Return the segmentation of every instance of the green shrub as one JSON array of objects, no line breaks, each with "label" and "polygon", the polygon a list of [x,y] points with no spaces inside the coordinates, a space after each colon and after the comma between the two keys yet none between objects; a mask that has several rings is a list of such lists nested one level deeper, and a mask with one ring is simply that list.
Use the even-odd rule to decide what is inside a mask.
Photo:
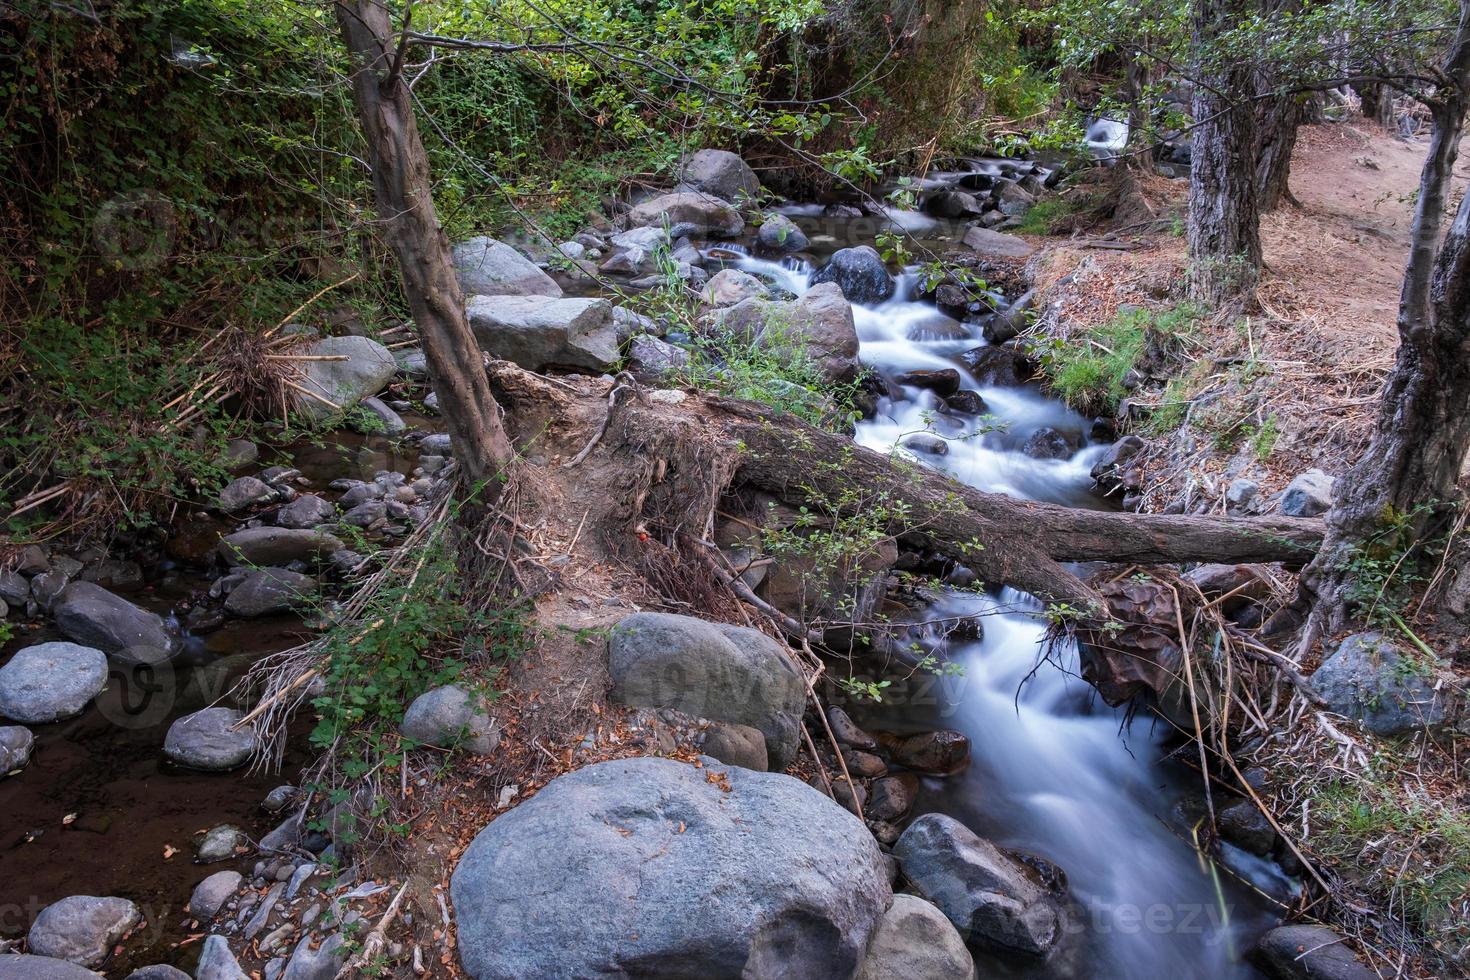
[{"label": "green shrub", "polygon": [[1162,356],[1173,350],[1179,340],[1191,330],[1197,315],[1192,306],[1182,304],[1166,311],[1136,309],[1122,312],[1107,323],[1075,336],[1071,343],[1057,338],[1030,343],[1030,351],[1039,361],[1042,373],[1049,388],[1072,407],[1086,414],[1113,415],[1127,390],[1125,383],[1129,374],[1145,357]]}]

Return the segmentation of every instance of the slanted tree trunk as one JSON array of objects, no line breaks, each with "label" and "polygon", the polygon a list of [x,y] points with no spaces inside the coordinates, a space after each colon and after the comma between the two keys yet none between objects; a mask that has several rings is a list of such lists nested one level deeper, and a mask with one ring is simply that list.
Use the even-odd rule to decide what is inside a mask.
[{"label": "slanted tree trunk", "polygon": [[1445,79],[1431,104],[1434,124],[1429,152],[1423,167],[1397,324],[1401,344],[1379,404],[1374,432],[1368,451],[1338,485],[1340,489],[1328,518],[1328,534],[1322,550],[1303,576],[1303,595],[1315,604],[1306,642],[1322,631],[1335,631],[1346,622],[1349,560],[1355,548],[1394,518],[1408,518],[1407,533],[1422,538],[1450,502],[1460,499],[1459,479],[1470,447],[1470,196],[1463,200],[1451,227],[1441,240],[1442,221],[1470,97],[1470,0],[1461,0],[1459,28],[1441,70]]},{"label": "slanted tree trunk", "polygon": [[477,503],[491,503],[496,497],[513,451],[485,375],[483,357],[466,320],[463,297],[454,273],[448,240],[439,224],[431,195],[429,165],[416,125],[409,92],[399,72],[402,51],[395,53],[394,37],[387,7],[376,0],[338,0],[334,11],[351,59],[351,85],[372,169],[377,214],[397,258],[405,292],[423,346],[432,383],[457,450],[455,455],[471,483],[479,488]]},{"label": "slanted tree trunk", "polygon": [[1294,201],[1289,188],[1290,167],[1299,128],[1304,119],[1307,97],[1299,94],[1285,94],[1262,100],[1257,111],[1259,146],[1256,162],[1256,181],[1259,212],[1265,213],[1276,209],[1285,200]]},{"label": "slanted tree trunk", "polygon": [[1197,300],[1212,307],[1252,291],[1258,279],[1262,260],[1254,161],[1257,144],[1255,111],[1245,94],[1255,91],[1250,67],[1231,59],[1222,60],[1213,42],[1228,30],[1247,20],[1253,11],[1248,0],[1194,0],[1194,44],[1197,62],[1193,114],[1197,125],[1193,132],[1188,231],[1190,293]]}]

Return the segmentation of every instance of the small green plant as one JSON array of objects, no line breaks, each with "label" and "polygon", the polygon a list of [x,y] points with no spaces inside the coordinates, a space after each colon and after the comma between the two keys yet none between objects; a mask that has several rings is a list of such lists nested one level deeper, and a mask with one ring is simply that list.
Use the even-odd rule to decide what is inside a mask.
[{"label": "small green plant", "polygon": [[1151,350],[1170,350],[1192,330],[1197,314],[1192,306],[1182,304],[1169,310],[1159,311],[1136,309],[1121,312],[1112,320],[1086,333],[1071,343],[1055,338],[1033,341],[1028,345],[1051,389],[1076,410],[1090,414],[1114,414],[1127,389],[1127,377]]},{"label": "small green plant", "polygon": [[1255,427],[1250,437],[1251,450],[1258,460],[1265,461],[1272,455],[1280,435],[1276,414],[1270,413],[1259,425]]},{"label": "small green plant", "polygon": [[1425,581],[1424,569],[1445,547],[1445,539],[1426,539],[1418,532],[1424,517],[1434,510],[1434,503],[1424,503],[1407,512],[1388,507],[1380,517],[1377,529],[1352,547],[1344,561],[1349,581],[1346,596],[1367,622],[1381,626],[1402,625],[1402,616],[1417,590]]},{"label": "small green plant", "polygon": [[1039,201],[1026,210],[1016,230],[1024,233],[1036,235],[1050,235],[1056,233],[1062,223],[1079,212],[1082,207],[1080,203],[1063,197],[1054,197]]},{"label": "small green plant", "polygon": [[856,383],[834,384],[807,351],[802,339],[785,319],[772,311],[753,337],[745,330],[716,326],[691,342],[689,363],[680,373],[678,380],[694,388],[761,403],[811,423],[836,431],[848,430],[859,415],[855,408]]}]

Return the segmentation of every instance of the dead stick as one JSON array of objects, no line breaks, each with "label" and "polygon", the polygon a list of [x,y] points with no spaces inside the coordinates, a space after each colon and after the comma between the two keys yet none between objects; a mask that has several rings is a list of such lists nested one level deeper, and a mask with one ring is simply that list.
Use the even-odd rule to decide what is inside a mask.
[{"label": "dead stick", "polygon": [[406,879],[377,924],[369,934],[359,952],[348,961],[336,975],[339,980],[361,969],[375,958],[386,943],[386,929],[396,916],[410,882]]}]

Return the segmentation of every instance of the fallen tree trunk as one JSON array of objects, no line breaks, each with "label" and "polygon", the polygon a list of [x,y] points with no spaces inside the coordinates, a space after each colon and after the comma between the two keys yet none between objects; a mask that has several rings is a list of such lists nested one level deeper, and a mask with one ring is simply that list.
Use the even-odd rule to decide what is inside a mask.
[{"label": "fallen tree trunk", "polygon": [[[1092,511],[986,493],[956,482],[944,474],[857,446],[845,435],[824,431],[753,403],[667,391],[609,399],[603,387],[592,381],[557,385],[499,361],[491,367],[492,386],[514,420],[519,438],[546,441],[564,437],[588,511],[588,525],[609,541],[635,541],[642,531],[707,540],[721,496],[733,487],[763,490],[793,505],[840,511],[880,505],[894,515],[887,530],[895,537],[929,547],[967,565],[987,583],[1008,585],[1083,613],[1107,608],[1101,597],[1062,562],[1283,562],[1297,567],[1310,560],[1324,535],[1321,521],[1280,517],[1199,517]],[[597,444],[589,451],[582,447],[593,430]]]}]

